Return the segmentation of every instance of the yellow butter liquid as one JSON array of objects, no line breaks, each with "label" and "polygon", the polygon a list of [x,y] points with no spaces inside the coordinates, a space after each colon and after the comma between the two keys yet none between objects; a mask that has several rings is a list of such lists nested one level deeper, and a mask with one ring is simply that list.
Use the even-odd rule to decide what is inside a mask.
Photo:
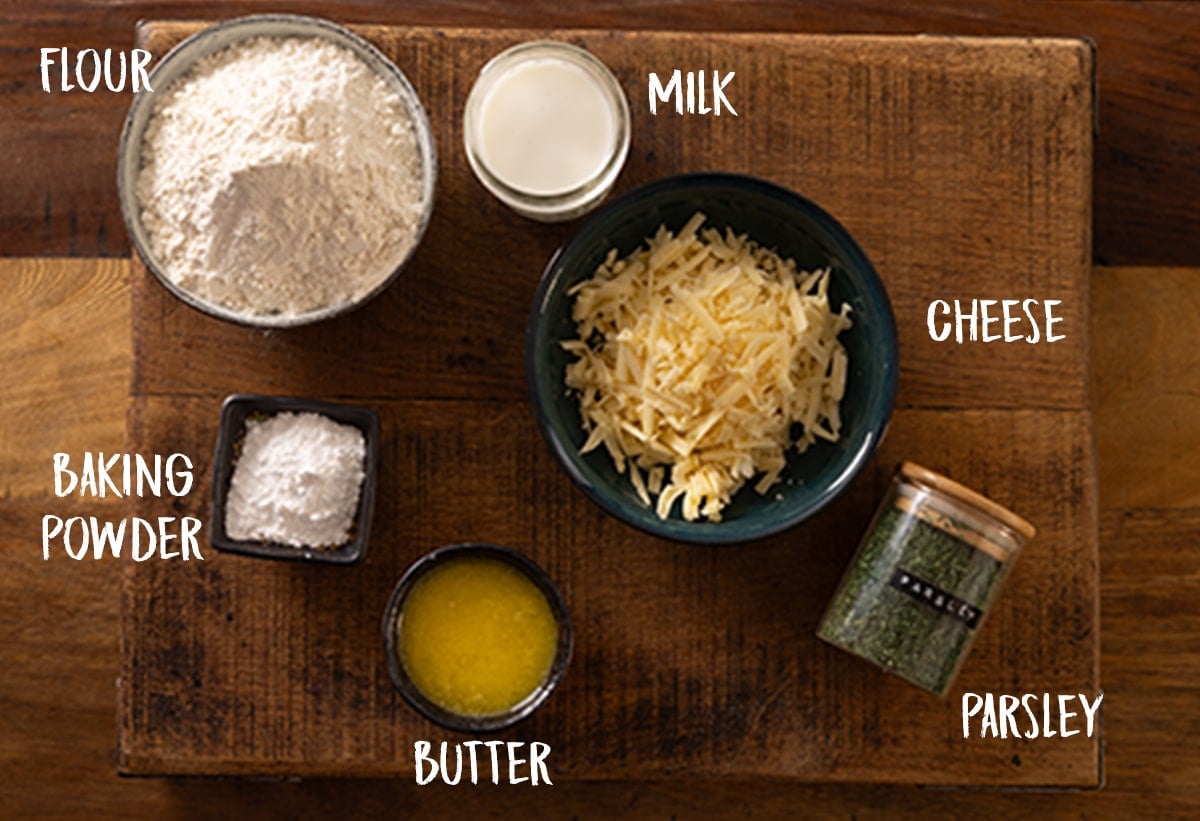
[{"label": "yellow butter liquid", "polygon": [[484,716],[505,712],[533,693],[546,679],[558,645],[558,626],[545,595],[526,576],[498,559],[461,558],[431,571],[414,585],[403,606],[398,625],[401,661],[412,681],[427,698],[452,713],[467,716]]}]

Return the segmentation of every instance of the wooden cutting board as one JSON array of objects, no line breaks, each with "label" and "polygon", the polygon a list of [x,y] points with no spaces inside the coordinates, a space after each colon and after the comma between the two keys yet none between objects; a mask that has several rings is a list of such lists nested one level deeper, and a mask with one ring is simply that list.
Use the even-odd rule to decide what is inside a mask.
[{"label": "wooden cutting board", "polygon": [[[399,29],[359,27],[408,74],[428,108],[440,155],[435,219],[410,268],[380,298],[346,317],[300,330],[259,332],[210,319],[175,300],[134,260],[130,450],[189,453],[196,463],[197,488],[173,510],[165,499],[139,502],[139,515],[207,514],[210,462],[221,400],[230,392],[251,391],[351,401],[375,407],[383,419],[382,466],[370,551],[364,564],[345,570],[206,553],[204,562],[131,564],[125,578],[119,765],[135,774],[411,775],[414,740],[463,740],[421,719],[391,690],[378,625],[391,588],[410,562],[434,547],[463,540],[498,541],[530,554],[561,584],[577,626],[576,655],[561,687],[534,717],[499,737],[550,743],[553,778],[666,778],[676,774],[967,785],[1097,786],[1100,776],[1100,738],[1029,740],[963,739],[961,693],[1095,693],[1099,691],[1097,495],[1087,380],[1094,54],[1085,42],[1046,40]],[[715,549],[657,540],[612,520],[576,490],[539,438],[525,394],[522,364],[523,329],[538,273],[572,226],[540,226],[509,213],[472,179],[461,149],[460,113],[474,77],[485,60],[512,43],[547,36],[584,45],[612,67],[632,103],[634,143],[619,189],[685,170],[731,170],[765,176],[815,199],[845,223],[877,265],[895,305],[903,362],[895,420],[875,462],[835,505],[797,529],[758,543]],[[1039,526],[950,695],[941,701],[815,640],[817,621],[896,465],[903,458],[925,463],[1007,504]],[[925,328],[932,299],[1058,298],[1065,340],[1051,344],[935,344]],[[680,68],[737,72],[726,92],[740,116],[690,117],[647,110],[647,75]],[[149,23],[138,31],[141,41],[159,55],[199,24]]]}]

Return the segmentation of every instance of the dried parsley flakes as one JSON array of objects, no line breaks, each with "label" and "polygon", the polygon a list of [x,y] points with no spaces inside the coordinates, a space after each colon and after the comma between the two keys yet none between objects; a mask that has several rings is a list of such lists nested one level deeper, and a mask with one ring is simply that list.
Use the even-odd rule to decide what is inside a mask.
[{"label": "dried parsley flakes", "polygon": [[911,463],[903,464],[820,624],[817,636],[940,696],[946,692],[970,646],[979,625],[1023,543],[1035,533],[1031,525],[995,503],[946,478]]}]

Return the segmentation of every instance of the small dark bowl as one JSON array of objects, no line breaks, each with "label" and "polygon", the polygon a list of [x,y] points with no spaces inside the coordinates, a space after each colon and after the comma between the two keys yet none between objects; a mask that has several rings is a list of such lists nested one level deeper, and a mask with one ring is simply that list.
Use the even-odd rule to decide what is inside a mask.
[{"label": "small dark bowl", "polygon": [[[217,550],[270,559],[298,560],[343,565],[358,564],[365,556],[369,539],[378,471],[380,426],[377,414],[369,408],[298,398],[240,394],[228,396],[223,403],[213,465],[210,541]],[[225,530],[225,514],[226,498],[246,420],[257,414],[272,416],[282,412],[321,414],[339,423],[352,425],[362,430],[366,448],[366,463],[351,540],[335,548],[323,549],[305,546],[300,547],[261,541],[240,541],[229,538]]]},{"label": "small dark bowl", "polygon": [[[871,263],[849,233],[828,213],[801,195],[766,181],[743,175],[708,173],[662,179],[626,193],[594,214],[549,261],[537,289],[527,326],[525,355],[528,388],[541,432],[560,464],[588,496],[613,515],[651,534],[680,541],[719,544],[745,542],[785,530],[816,514],[842,492],[869,461],[889,423],[894,404],[898,366],[898,345],[895,322],[886,290]],[[573,359],[558,343],[576,337],[568,289],[592,275],[612,247],[624,258],[664,225],[677,231],[697,210],[707,214],[706,226],[730,227],[796,263],[799,270],[833,267],[828,294],[834,311],[849,302],[853,327],[840,335],[849,363],[845,393],[841,402],[842,430],[838,443],[818,442],[801,455],[791,448],[780,481],[761,496],[753,490],[753,479],[735,495],[718,522],[684,520],[676,506],[665,521],[639,499],[627,476],[616,471],[604,447],[582,456],[579,451],[585,439],[576,396],[565,387],[565,369]]]},{"label": "small dark bowl", "polygon": [[[395,687],[409,704],[426,718],[446,728],[467,733],[493,732],[507,728],[532,714],[548,697],[565,674],[573,649],[573,626],[561,593],[545,571],[526,556],[507,548],[487,543],[466,543],[439,548],[427,554],[411,565],[394,588],[383,618],[382,629],[389,674]],[[419,580],[434,569],[456,560],[471,557],[480,557],[502,561],[522,573],[535,584],[547,599],[559,629],[557,651],[546,678],[532,694],[506,712],[483,716],[464,716],[449,711],[429,700],[411,679],[401,660],[398,638],[399,621],[407,596]]]}]

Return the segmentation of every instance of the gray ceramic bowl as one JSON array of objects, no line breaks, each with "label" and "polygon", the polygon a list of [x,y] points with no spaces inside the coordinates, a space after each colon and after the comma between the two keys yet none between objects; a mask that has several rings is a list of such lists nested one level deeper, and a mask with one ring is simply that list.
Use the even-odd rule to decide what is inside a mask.
[{"label": "gray ceramic bowl", "polygon": [[[382,629],[389,674],[395,687],[410,705],[428,719],[447,728],[468,733],[492,732],[507,728],[532,714],[550,695],[564,675],[573,650],[573,626],[562,595],[546,572],[529,558],[511,549],[487,543],[465,543],[440,548],[425,555],[409,567],[394,589],[384,614]],[[503,713],[480,716],[461,715],[447,710],[427,698],[410,678],[400,654],[398,632],[406,598],[415,585],[430,571],[462,558],[486,558],[502,562],[526,576],[545,596],[559,628],[557,649],[549,671],[540,686],[524,700]]]},{"label": "gray ceramic bowl", "polygon": [[372,44],[342,26],[320,18],[281,14],[265,14],[239,18],[219,23],[185,39],[155,64],[149,75],[151,87],[161,92],[190,71],[197,61],[242,40],[259,36],[321,38],[349,49],[366,62],[394,90],[413,122],[422,168],[422,214],[412,246],[390,274],[361,298],[296,315],[256,315],[237,312],[193,294],[171,281],[152,252],[137,200],[137,177],[140,169],[143,137],[155,105],[156,91],[136,94],[126,119],[120,141],[117,176],[120,206],[129,237],[140,258],[166,289],[190,306],[221,319],[255,327],[273,328],[305,325],[346,313],[375,297],[394,280],[415,252],[428,226],[432,214],[437,171],[436,150],[428,119],[415,90],[401,70]]},{"label": "gray ceramic bowl", "polygon": [[[695,174],[656,181],[623,195],[594,214],[551,259],[538,286],[526,327],[526,366],[528,387],[541,432],[560,464],[586,494],[613,515],[652,534],[682,541],[714,544],[744,542],[791,528],[829,504],[868,462],[885,431],[893,409],[898,368],[898,346],[895,323],[887,293],[868,258],[847,231],[830,214],[798,194],[757,178],[730,174]],[[565,388],[565,368],[574,357],[561,349],[560,342],[576,337],[568,289],[592,275],[611,248],[621,256],[628,255],[664,224],[676,231],[698,210],[708,215],[707,225],[733,228],[796,262],[801,271],[832,266],[829,297],[835,310],[845,302],[851,304],[854,326],[839,337],[847,349],[849,365],[845,395],[841,403],[842,433],[838,443],[819,442],[801,455],[790,449],[787,469],[766,495],[758,495],[749,482],[722,512],[722,522],[686,521],[678,514],[679,502],[668,519],[661,519],[638,498],[626,475],[618,474],[603,447],[582,456],[578,451],[585,440],[576,397]]]},{"label": "gray ceramic bowl", "polygon": [[[370,408],[298,398],[238,394],[227,397],[223,404],[213,462],[212,499],[209,527],[210,540],[216,550],[262,558],[345,565],[357,564],[364,559],[369,542],[378,472],[380,428],[378,415]],[[285,413],[318,413],[336,422],[357,427],[362,432],[366,447],[366,463],[351,539],[343,545],[326,549],[258,541],[235,540],[227,535],[225,525],[226,503],[230,481],[236,464],[247,419]]]}]

